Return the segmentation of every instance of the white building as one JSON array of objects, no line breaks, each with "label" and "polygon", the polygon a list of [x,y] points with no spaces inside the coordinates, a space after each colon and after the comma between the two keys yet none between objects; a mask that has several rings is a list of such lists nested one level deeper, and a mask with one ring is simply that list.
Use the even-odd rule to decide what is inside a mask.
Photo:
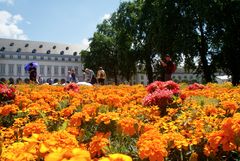
[{"label": "white building", "polygon": [[81,50],[79,46],[73,45],[62,44],[46,42],[30,41],[22,40],[6,39],[0,38],[0,80],[5,81],[3,80],[8,80],[14,83],[21,80],[24,81],[28,81],[29,77],[29,73],[23,69],[25,65],[30,62],[38,62],[39,66],[37,68],[37,74],[42,77],[44,81],[51,80],[55,82],[65,82],[66,80],[68,70],[74,69],[76,73],[76,78],[81,81],[82,77],[82,68],[81,58],[79,54]]}]

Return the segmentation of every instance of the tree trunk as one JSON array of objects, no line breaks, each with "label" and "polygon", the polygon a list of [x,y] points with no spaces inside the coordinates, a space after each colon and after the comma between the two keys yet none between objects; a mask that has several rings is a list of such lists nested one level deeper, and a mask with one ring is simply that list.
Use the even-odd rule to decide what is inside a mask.
[{"label": "tree trunk", "polygon": [[212,82],[211,71],[210,69],[206,58],[207,54],[207,45],[206,40],[204,34],[203,27],[203,23],[201,19],[201,18],[198,19],[199,21],[200,36],[201,40],[199,46],[200,59],[201,59],[203,74],[204,78],[206,82]]},{"label": "tree trunk", "polygon": [[145,52],[144,56],[145,55],[146,68],[146,72],[148,79],[148,84],[152,83],[153,82],[153,78],[152,63],[151,58],[150,58],[152,50],[151,51],[151,46],[147,46]]}]

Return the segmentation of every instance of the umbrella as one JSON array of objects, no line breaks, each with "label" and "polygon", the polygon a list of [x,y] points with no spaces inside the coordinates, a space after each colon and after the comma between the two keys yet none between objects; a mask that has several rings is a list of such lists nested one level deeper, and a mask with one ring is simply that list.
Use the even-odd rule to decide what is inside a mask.
[{"label": "umbrella", "polygon": [[31,67],[31,63],[33,67],[37,68],[38,67],[38,63],[36,62],[29,62],[29,63],[25,65],[24,69],[27,71],[29,71],[29,68]]}]

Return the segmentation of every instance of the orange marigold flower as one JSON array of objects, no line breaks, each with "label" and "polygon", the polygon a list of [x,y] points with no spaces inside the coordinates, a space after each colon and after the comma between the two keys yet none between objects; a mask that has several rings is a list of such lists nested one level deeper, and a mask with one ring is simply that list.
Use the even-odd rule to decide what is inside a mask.
[{"label": "orange marigold flower", "polygon": [[235,111],[239,108],[238,104],[234,101],[222,101],[221,104],[225,110],[229,110],[230,112],[234,112]]},{"label": "orange marigold flower", "polygon": [[82,112],[77,112],[79,113],[75,113],[75,114],[71,116],[70,121],[70,125],[73,126],[80,126],[82,122],[83,114]]},{"label": "orange marigold flower", "polygon": [[110,123],[111,121],[110,115],[108,114],[99,114],[96,118],[96,123],[99,124],[102,122],[104,122],[105,125],[106,123],[106,125]]},{"label": "orange marigold flower", "polygon": [[151,161],[164,161],[164,156],[165,158],[168,154],[167,149],[166,151],[167,142],[165,139],[158,131],[154,130],[150,130],[141,135],[137,143],[137,145],[139,153],[140,158],[143,159],[147,158]]},{"label": "orange marigold flower", "polygon": [[109,139],[108,141],[109,133],[106,134],[102,133],[96,133],[96,134],[92,139],[89,145],[88,151],[89,150],[90,152],[92,157],[100,156],[105,153],[104,148],[109,145]]},{"label": "orange marigold flower", "polygon": [[19,107],[14,104],[8,104],[10,105],[5,105],[2,107],[0,107],[0,114],[4,116],[6,116],[10,114],[16,114],[18,109],[18,108]]},{"label": "orange marigold flower", "polygon": [[60,115],[63,117],[68,117],[72,115],[74,111],[74,109],[70,107],[66,108],[65,108],[61,110]]},{"label": "orange marigold flower", "polygon": [[121,129],[123,133],[128,135],[132,136],[137,133],[135,132],[139,130],[138,129],[139,125],[138,127],[138,121],[136,119],[130,118],[124,118],[120,120],[119,119],[118,124],[119,124]]},{"label": "orange marigold flower", "polygon": [[23,135],[26,136],[30,136],[34,133],[39,134],[45,132],[47,128],[43,121],[39,120],[35,122],[31,122],[27,124],[26,124],[23,130]]}]

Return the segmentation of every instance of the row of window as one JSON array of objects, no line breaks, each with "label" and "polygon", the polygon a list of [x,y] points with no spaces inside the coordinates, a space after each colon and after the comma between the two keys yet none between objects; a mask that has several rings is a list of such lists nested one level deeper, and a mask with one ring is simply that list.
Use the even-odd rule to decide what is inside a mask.
[{"label": "row of window", "polygon": [[[15,51],[19,53],[20,51],[21,53],[21,50],[23,49],[19,48]],[[4,47],[3,46],[0,50],[1,51],[5,51],[6,48]],[[32,53],[37,53],[37,51],[38,50],[34,49],[33,48]],[[51,52],[51,50],[47,50],[46,53],[46,54],[50,54]],[[77,54],[76,50],[74,53],[73,51],[73,55],[76,56]],[[64,51],[61,51],[60,54],[63,55],[64,55]]]},{"label": "row of window", "polygon": [[[29,78],[24,78],[26,79],[17,78],[15,81],[14,78],[4,79],[6,78],[0,78],[0,82],[7,82],[8,80],[8,83],[12,84],[26,82],[24,83],[28,83],[30,82]],[[52,78],[48,78],[41,81],[41,82],[38,80],[40,84],[45,83],[52,83],[50,84],[55,83],[62,83],[60,84],[66,83],[66,80],[64,79],[55,79],[53,80]]]},{"label": "row of window", "polygon": [[[62,77],[63,76],[67,75],[67,71],[74,70],[75,70],[76,75],[78,75],[79,68],[77,66],[71,67],[73,66],[60,66],[62,67],[57,66],[53,66],[47,65],[48,66],[40,65],[39,70],[39,74],[43,76],[48,76],[52,75],[52,70],[54,76],[59,76],[59,73]],[[24,65],[20,64],[17,64],[16,66],[16,70],[17,76],[21,76],[23,74],[22,71],[25,71],[24,75],[28,75],[28,72],[24,70]],[[15,64],[8,64],[8,74],[13,76],[14,74],[14,72]],[[5,75],[6,73],[6,64],[0,64],[0,75]]]},{"label": "row of window", "polygon": [[[12,42],[8,45],[10,46],[14,46],[14,43]],[[27,44],[25,44],[24,48],[25,46],[25,48],[29,47],[29,46],[28,42]],[[52,49],[56,49],[56,45],[55,44],[52,48]],[[39,48],[42,48],[43,47],[42,43],[40,46],[39,44]],[[69,50],[69,47],[68,46],[64,49]]]},{"label": "row of window", "polygon": [[27,56],[19,55],[15,56],[13,55],[9,55],[9,57],[4,55],[5,54],[1,54],[0,57],[1,58],[17,59],[21,59],[32,60],[48,60],[53,61],[51,60],[58,61],[73,61],[77,62],[80,61],[80,58],[73,58],[75,59],[68,57],[69,58],[64,57],[60,58],[62,57],[54,57],[38,56],[31,56],[25,55]]},{"label": "row of window", "polygon": [[172,79],[176,79],[180,80],[185,79],[186,80],[199,79],[199,77],[191,75],[189,77],[186,75],[182,76],[180,75],[176,76],[174,75],[173,74]]}]

